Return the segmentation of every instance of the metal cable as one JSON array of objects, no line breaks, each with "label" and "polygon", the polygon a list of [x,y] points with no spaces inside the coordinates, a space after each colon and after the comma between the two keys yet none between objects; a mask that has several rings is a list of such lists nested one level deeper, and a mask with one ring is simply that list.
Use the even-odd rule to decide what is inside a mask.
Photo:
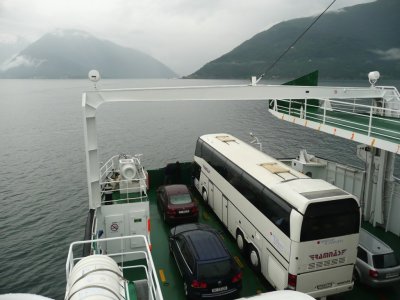
[{"label": "metal cable", "polygon": [[265,75],[265,74],[271,70],[294,45],[305,35],[308,31],[325,13],[336,1],[337,0],[333,0],[329,6],[316,18],[314,20],[297,38],[278,58],[266,69],[263,74],[262,73],[257,81],[257,82],[261,80]]}]

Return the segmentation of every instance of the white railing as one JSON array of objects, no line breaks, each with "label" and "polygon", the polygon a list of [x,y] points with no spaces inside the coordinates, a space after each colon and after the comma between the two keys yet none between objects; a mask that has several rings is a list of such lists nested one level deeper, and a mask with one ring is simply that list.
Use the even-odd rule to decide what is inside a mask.
[{"label": "white railing", "polygon": [[[350,131],[360,132],[366,135],[394,140],[395,142],[400,143],[399,131],[387,128],[391,126],[400,128],[400,110],[375,106],[371,105],[360,104],[359,101],[365,101],[365,99],[358,101],[354,99],[347,101],[340,101],[329,99],[319,99],[320,105],[315,105],[307,103],[307,99],[300,100],[298,99],[292,100],[280,99],[275,101],[274,110],[288,115],[321,123],[341,127]],[[387,126],[374,125],[375,121],[382,121],[384,120]],[[330,112],[343,115],[342,117],[333,115]],[[386,118],[383,116],[390,116],[390,118]],[[359,121],[355,121],[356,117]]]},{"label": "white railing", "polygon": [[[112,258],[115,257],[119,257],[121,262],[121,267],[122,271],[137,268],[143,268],[145,271],[145,278],[135,278],[135,280],[146,279],[149,287],[149,299],[163,300],[161,289],[159,284],[155,266],[151,254],[149,245],[147,239],[144,235],[134,235],[130,236],[118,237],[75,242],[71,243],[69,249],[66,264],[66,275],[67,281],[76,263],[85,257],[74,257],[74,252],[77,253],[74,249],[88,243],[94,243],[98,244],[110,241],[121,241],[120,246],[121,244],[120,252],[107,255]],[[124,251],[124,241],[128,239],[132,240],[136,239],[144,240],[145,249],[138,251]],[[128,256],[132,257],[132,255],[139,255],[140,259],[135,266],[134,261],[124,258]],[[146,265],[143,265],[143,257],[146,261]],[[94,254],[97,255],[105,255],[107,254]],[[129,265],[124,265],[129,262]]]},{"label": "white railing", "polygon": [[[148,202],[148,196],[146,191],[147,189],[147,185],[141,181],[131,180],[109,180],[105,181],[100,181],[101,193],[101,205],[108,204],[125,203]],[[106,193],[113,193],[118,192],[120,196],[119,199],[112,200],[106,201]],[[109,189],[105,191],[105,186],[110,183],[114,188]],[[136,184],[134,188],[138,192],[133,192],[130,190],[134,189],[129,185],[133,183]],[[121,183],[125,183],[124,188],[120,188]]]},{"label": "white railing", "polygon": [[[122,201],[129,203],[136,202],[143,202],[148,201],[147,192],[147,175],[144,169],[141,165],[139,157],[141,155],[127,156],[133,160],[134,164],[137,169],[137,173],[134,179],[126,180],[117,175],[120,173],[119,166],[119,159],[127,157],[124,155],[115,155],[100,167],[100,182],[99,180],[101,195],[101,204],[110,204],[119,203]],[[113,193],[118,192],[121,197],[117,200],[105,201],[105,197],[106,193]],[[108,184],[112,188],[105,189]]]}]

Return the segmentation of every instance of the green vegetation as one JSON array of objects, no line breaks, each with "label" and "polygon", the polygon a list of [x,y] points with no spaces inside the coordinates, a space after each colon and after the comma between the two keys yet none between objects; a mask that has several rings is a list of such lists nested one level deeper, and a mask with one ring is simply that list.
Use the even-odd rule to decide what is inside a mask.
[{"label": "green vegetation", "polygon": [[[294,78],[318,69],[320,78],[329,79],[336,79],[345,78],[352,79],[365,78],[370,71],[377,70],[386,78],[396,79],[400,77],[400,40],[398,34],[398,28],[400,28],[400,19],[398,15],[400,8],[400,0],[379,0],[375,2],[353,6],[338,12],[326,13],[281,60],[266,74],[266,78]],[[247,78],[264,73],[269,67],[296,39],[311,23],[315,17],[308,17],[280,23],[246,41],[230,52],[207,64],[187,78]]]}]

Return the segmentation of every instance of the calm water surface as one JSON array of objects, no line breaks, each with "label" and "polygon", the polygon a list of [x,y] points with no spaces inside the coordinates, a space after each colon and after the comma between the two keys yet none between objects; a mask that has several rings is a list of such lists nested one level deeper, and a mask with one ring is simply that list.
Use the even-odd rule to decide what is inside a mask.
[{"label": "calm water surface", "polygon": [[[93,89],[88,80],[0,80],[0,205],[1,209],[0,226],[0,293],[34,293],[57,299],[63,299],[65,287],[65,262],[69,244],[83,238],[85,220],[88,207],[81,101],[82,91]],[[300,149],[306,149],[309,153],[357,165],[362,163],[355,157],[357,144],[278,120],[269,115],[265,101],[247,102],[235,102],[135,103],[104,104],[98,111],[98,136],[100,160],[104,161],[110,156],[120,153],[143,153],[142,161],[147,168],[161,167],[170,162],[192,160],[196,138],[200,135],[208,133],[225,132],[230,133],[245,141],[250,141],[249,132],[253,132],[263,143],[263,150],[274,157],[292,157],[297,155]],[[168,80],[103,80],[99,85],[103,88],[223,84],[242,83],[238,81]],[[348,84],[368,86],[367,80]],[[382,85],[395,85],[400,86],[400,82],[381,82]],[[330,85],[343,85],[337,82],[325,82]]]}]

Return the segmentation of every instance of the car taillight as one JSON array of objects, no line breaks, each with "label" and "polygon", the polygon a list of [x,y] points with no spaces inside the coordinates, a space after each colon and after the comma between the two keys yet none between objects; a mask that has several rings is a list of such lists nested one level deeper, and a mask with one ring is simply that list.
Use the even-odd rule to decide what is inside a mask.
[{"label": "car taillight", "polygon": [[177,212],[173,209],[169,208],[167,210],[167,214],[170,215],[175,215],[176,213]]},{"label": "car taillight", "polygon": [[369,270],[369,276],[373,278],[377,278],[378,276],[378,271],[374,270]]},{"label": "car taillight", "polygon": [[193,213],[197,213],[198,212],[198,208],[195,206],[191,208],[191,212]]},{"label": "car taillight", "polygon": [[289,273],[288,276],[288,288],[291,289],[295,290],[296,289],[297,281],[297,275],[294,275]]},{"label": "car taillight", "polygon": [[242,278],[242,272],[237,273],[234,277],[233,276],[231,280],[233,284],[234,283],[239,282]]},{"label": "car taillight", "polygon": [[207,288],[207,283],[202,281],[193,280],[191,284],[192,287],[195,288]]}]

